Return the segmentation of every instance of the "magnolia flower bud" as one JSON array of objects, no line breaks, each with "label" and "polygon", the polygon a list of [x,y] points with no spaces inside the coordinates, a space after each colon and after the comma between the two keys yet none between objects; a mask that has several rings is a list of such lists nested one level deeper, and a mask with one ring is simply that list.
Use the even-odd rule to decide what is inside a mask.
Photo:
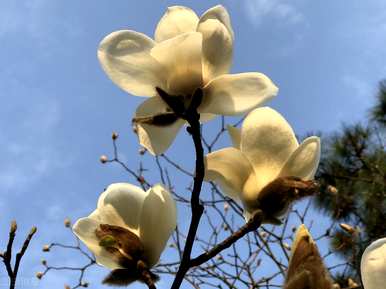
[{"label": "magnolia flower bud", "polygon": [[50,250],[50,246],[48,245],[44,245],[42,249],[43,252],[49,252]]},{"label": "magnolia flower bud", "polygon": [[105,155],[101,155],[99,160],[100,160],[101,163],[104,164],[108,161],[108,157]]},{"label": "magnolia flower bud", "polygon": [[67,285],[65,285],[64,288],[67,289],[71,289],[71,287]]},{"label": "magnolia flower bud", "polygon": [[71,220],[68,218],[67,217],[64,221],[64,226],[67,228],[71,227]]},{"label": "magnolia flower bud", "polygon": [[323,260],[318,251],[316,244],[305,226],[301,225],[297,231],[295,239],[292,246],[291,257],[290,257],[284,289],[298,289],[302,288],[319,289],[331,289],[332,283],[328,272],[323,263]]},{"label": "magnolia flower bud", "polygon": [[283,243],[283,247],[287,250],[290,251],[291,250],[291,246],[287,243]]},{"label": "magnolia flower bud", "polygon": [[344,223],[341,223],[340,226],[343,230],[350,234],[354,234],[356,233],[356,229],[349,225]]},{"label": "magnolia flower bud", "polygon": [[142,148],[144,147],[140,148],[138,152],[140,155],[144,155],[146,152],[147,151],[146,148]]},{"label": "magnolia flower bud", "polygon": [[145,178],[143,176],[139,176],[137,179],[140,184],[144,184],[145,182]]},{"label": "magnolia flower bud", "polygon": [[10,233],[15,233],[17,229],[17,224],[15,220],[14,219],[11,223]]},{"label": "magnolia flower bud", "polygon": [[228,203],[224,203],[224,210],[226,213],[229,209],[229,204]]},{"label": "magnolia flower bud", "polygon": [[41,279],[43,277],[44,273],[42,272],[37,272],[36,274],[36,278]]},{"label": "magnolia flower bud", "polygon": [[331,185],[328,185],[327,187],[327,191],[332,194],[335,195],[338,193],[338,189],[335,187]]},{"label": "magnolia flower bud", "polygon": [[359,286],[355,281],[350,278],[348,278],[348,288],[353,289],[358,288]]},{"label": "magnolia flower bud", "polygon": [[86,288],[90,285],[89,284],[88,282],[82,282],[80,286]]},{"label": "magnolia flower bud", "polygon": [[112,140],[116,140],[118,137],[119,136],[118,133],[114,132],[113,131],[111,138],[112,136]]}]

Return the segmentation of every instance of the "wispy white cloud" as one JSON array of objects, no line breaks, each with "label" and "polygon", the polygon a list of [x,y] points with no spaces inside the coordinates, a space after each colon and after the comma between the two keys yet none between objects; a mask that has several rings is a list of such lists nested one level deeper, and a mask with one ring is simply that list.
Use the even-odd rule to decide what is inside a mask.
[{"label": "wispy white cloud", "polygon": [[249,19],[253,25],[258,26],[262,23],[269,18],[276,20],[285,25],[291,25],[300,23],[304,21],[304,15],[296,7],[292,2],[284,0],[244,0],[244,8],[247,15]]}]

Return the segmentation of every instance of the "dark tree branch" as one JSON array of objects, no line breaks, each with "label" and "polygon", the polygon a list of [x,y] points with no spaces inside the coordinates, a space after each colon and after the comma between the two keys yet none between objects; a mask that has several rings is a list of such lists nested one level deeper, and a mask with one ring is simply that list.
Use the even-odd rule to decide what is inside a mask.
[{"label": "dark tree branch", "polygon": [[205,172],[204,159],[204,153],[201,138],[199,115],[197,112],[193,112],[187,116],[186,120],[187,120],[189,124],[188,131],[191,135],[194,143],[196,154],[196,167],[193,188],[191,198],[191,209],[192,217],[183,253],[181,263],[171,288],[175,289],[179,288],[187,272],[190,268],[191,254],[199,223],[204,210],[203,206],[200,202],[200,194]]},{"label": "dark tree branch", "polygon": [[17,225],[16,221],[12,221],[10,230],[9,234],[9,238],[6,251],[0,257],[2,258],[6,268],[10,282],[10,289],[14,289],[16,285],[16,281],[18,272],[20,265],[21,260],[29,246],[31,240],[36,232],[37,228],[33,226],[30,232],[26,238],[20,251],[16,255],[15,263],[12,269],[12,250],[13,244],[16,234],[17,229]]}]

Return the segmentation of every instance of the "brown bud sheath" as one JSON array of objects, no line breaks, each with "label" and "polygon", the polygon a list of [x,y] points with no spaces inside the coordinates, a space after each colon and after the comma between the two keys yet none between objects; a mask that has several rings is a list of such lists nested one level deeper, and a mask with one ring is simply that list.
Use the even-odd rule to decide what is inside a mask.
[{"label": "brown bud sheath", "polygon": [[316,182],[310,180],[304,181],[295,177],[281,177],[276,179],[264,187],[258,195],[257,200],[254,205],[252,202],[245,203],[247,207],[253,209],[260,209],[264,212],[265,216],[264,222],[276,223],[279,222],[277,218],[282,216],[288,209],[292,202],[296,201],[316,193],[318,187]]},{"label": "brown bud sheath", "polygon": [[304,225],[301,225],[298,229],[292,246],[291,255],[284,287],[284,289],[331,289],[333,285],[328,272],[323,263],[323,261],[319,253],[316,245],[308,231]]}]

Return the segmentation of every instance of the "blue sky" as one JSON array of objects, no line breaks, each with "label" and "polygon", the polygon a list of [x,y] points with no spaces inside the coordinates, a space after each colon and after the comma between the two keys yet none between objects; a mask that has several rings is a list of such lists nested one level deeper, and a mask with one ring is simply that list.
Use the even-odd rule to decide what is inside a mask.
[{"label": "blue sky", "polygon": [[[119,29],[133,29],[152,36],[157,23],[167,7],[176,4],[192,7],[198,14],[217,4],[223,4],[229,11],[236,36],[233,72],[258,71],[266,74],[281,88],[278,97],[269,104],[282,113],[300,135],[310,131],[328,132],[340,127],[341,123],[362,120],[372,102],[378,81],[386,76],[386,37],[386,2],[382,0],[360,1],[261,0],[191,1],[119,1],[1,0],[0,5],[0,226],[1,236],[6,236],[9,222],[13,219],[18,220],[20,230],[18,238],[33,225],[38,225],[39,232],[23,263],[21,277],[28,281],[40,268],[41,246],[51,241],[69,241],[68,235],[62,228],[62,220],[68,216],[74,219],[89,213],[95,206],[98,195],[109,183],[129,180],[122,170],[113,166],[105,167],[98,163],[99,154],[111,152],[110,134],[114,130],[119,132],[122,157],[135,168],[138,163],[138,143],[129,126],[133,112],[142,99],[128,95],[112,84],[100,67],[96,57],[97,44],[107,34]],[[190,140],[181,133],[167,154],[192,168],[192,160],[182,149]],[[71,280],[70,275],[53,274],[39,284],[39,288],[57,288]],[[55,260],[61,265],[80,261],[59,252]],[[158,182],[158,176],[150,172],[153,182]],[[222,146],[230,145],[228,139],[224,138]],[[0,244],[5,247],[5,237],[1,237]],[[98,270],[91,279],[100,277]],[[4,272],[0,271],[2,282]]]}]

